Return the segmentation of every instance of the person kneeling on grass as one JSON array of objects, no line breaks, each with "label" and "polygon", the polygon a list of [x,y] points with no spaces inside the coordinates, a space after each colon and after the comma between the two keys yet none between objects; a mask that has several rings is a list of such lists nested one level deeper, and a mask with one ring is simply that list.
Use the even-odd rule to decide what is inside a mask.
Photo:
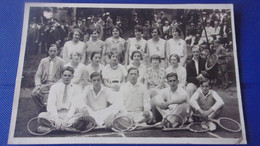
[{"label": "person kneeling on grass", "polygon": [[161,89],[157,95],[153,96],[152,97],[152,104],[156,106],[157,109],[164,119],[169,115],[172,115],[170,114],[181,116],[183,121],[182,120],[180,124],[180,121],[177,121],[177,119],[168,119],[171,125],[169,126],[171,127],[175,127],[182,123],[183,122],[183,123],[187,121],[188,111],[188,101],[187,103],[188,96],[186,91],[180,86],[178,86],[179,81],[178,80],[178,75],[175,73],[170,73],[166,75],[167,82],[169,86],[168,88]]},{"label": "person kneeling on grass", "polygon": [[[200,82],[200,88],[198,88],[189,101],[192,108],[193,113],[193,117],[192,115],[194,121],[200,121],[205,119],[209,119],[214,118],[212,119],[218,118],[221,113],[222,109],[223,109],[224,103],[222,99],[217,93],[216,91],[210,89],[209,81],[208,79],[204,77]],[[211,131],[212,131],[216,129],[216,125],[212,122],[210,121],[206,124],[208,124]]]},{"label": "person kneeling on grass", "polygon": [[145,85],[139,82],[137,82],[139,75],[139,71],[136,67],[132,67],[128,69],[128,79],[129,81],[123,84],[120,89],[119,93],[122,98],[122,103],[124,108],[121,113],[123,113],[130,116],[134,121],[136,123],[143,124],[150,123],[153,118],[153,115],[151,111],[150,112],[151,107],[150,102],[149,92]]},{"label": "person kneeling on grass", "polygon": [[95,72],[90,75],[90,77],[92,84],[85,87],[83,93],[80,97],[79,107],[84,113],[84,111],[89,112],[90,116],[91,116],[95,119],[97,126],[102,126],[111,127],[114,119],[120,110],[121,108],[119,101],[118,93],[109,88],[102,85],[102,77],[101,73],[97,72]]},{"label": "person kneeling on grass", "polygon": [[[47,102],[47,112],[43,112],[38,115],[39,119],[40,118],[46,119],[53,123],[57,129],[63,130],[67,128],[74,128],[78,127],[79,122],[77,122],[86,116],[88,115],[83,115],[82,112],[77,112],[77,107],[76,98],[79,94],[83,93],[82,92],[81,88],[71,82],[74,73],[74,69],[69,66],[65,66],[67,67],[63,67],[62,72],[62,77],[61,75],[62,82],[55,83],[50,89],[50,90]],[[51,128],[47,125],[44,125],[44,123],[40,123],[44,126],[38,127],[38,132],[42,132],[47,131]],[[82,129],[77,129],[80,130]]]}]

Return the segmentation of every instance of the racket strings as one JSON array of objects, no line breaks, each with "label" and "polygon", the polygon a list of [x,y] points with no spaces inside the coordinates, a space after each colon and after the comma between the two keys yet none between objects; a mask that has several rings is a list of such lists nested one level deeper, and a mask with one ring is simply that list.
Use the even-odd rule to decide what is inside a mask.
[{"label": "racket strings", "polygon": [[126,116],[124,116],[116,118],[113,122],[113,129],[111,130],[120,131],[126,131],[130,129],[135,126],[134,122],[131,118]]},{"label": "racket strings", "polygon": [[209,131],[209,126],[205,123],[204,122],[200,123],[199,122],[197,123],[193,123],[189,125],[189,129],[194,132],[204,132]]},{"label": "racket strings", "polygon": [[224,118],[219,120],[219,125],[223,128],[229,131],[234,132],[238,132],[242,129],[241,128],[240,124],[236,121],[231,119],[226,119]]}]

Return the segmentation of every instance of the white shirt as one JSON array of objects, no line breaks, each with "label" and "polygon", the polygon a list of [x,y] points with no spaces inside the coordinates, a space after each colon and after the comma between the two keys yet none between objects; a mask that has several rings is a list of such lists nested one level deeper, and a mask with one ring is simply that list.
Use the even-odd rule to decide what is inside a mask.
[{"label": "white shirt", "polygon": [[102,74],[103,78],[108,80],[111,81],[121,81],[119,82],[123,81],[123,78],[127,76],[127,72],[124,66],[120,64],[117,65],[119,66],[115,69],[112,69],[110,65],[111,64],[107,64],[104,68]]},{"label": "white shirt", "polygon": [[195,60],[193,57],[192,60],[194,60],[195,64],[196,72],[198,76],[199,73],[199,67],[198,60]]},{"label": "white shirt", "polygon": [[51,86],[47,102],[47,111],[52,115],[55,117],[58,117],[58,111],[61,110],[69,110],[73,108],[76,103],[74,101],[75,97],[81,94],[82,92],[81,88],[80,88],[76,85],[71,83],[67,85],[67,100],[64,104],[63,101],[65,85],[63,82],[58,82]]},{"label": "white shirt", "polygon": [[135,85],[134,85],[129,82],[126,83],[121,86],[121,87],[119,92],[122,97],[123,103],[124,106],[128,113],[129,112],[145,111],[149,111],[151,109],[149,92],[147,88],[142,84],[137,82]]},{"label": "white shirt", "polygon": [[71,61],[70,56],[72,53],[77,52],[82,54],[83,52],[83,50],[85,46],[83,42],[79,41],[76,43],[73,42],[73,41],[69,41],[65,43],[63,49],[63,58],[66,62],[70,62]]},{"label": "white shirt", "polygon": [[87,86],[86,86],[83,92],[83,100],[84,104],[91,108],[94,111],[96,111],[104,109],[108,107],[107,104],[108,103],[110,103],[114,108],[116,114],[118,112],[120,107],[119,104],[120,104],[119,100],[118,93],[117,93],[113,91],[109,88],[105,87],[106,86],[101,85],[101,88],[97,95],[93,89],[93,85],[89,85]]},{"label": "white shirt", "polygon": [[147,41],[147,45],[149,53],[149,57],[150,57],[155,54],[159,55],[161,58],[165,58],[165,53],[166,41],[163,39],[159,38],[159,41],[155,43],[152,39],[151,39]]},{"label": "white shirt", "polygon": [[90,82],[90,75],[95,72],[100,72],[98,73],[102,72],[102,71],[104,67],[102,64],[99,64],[99,65],[98,69],[94,69],[91,63],[87,65],[86,68],[87,71],[89,76],[88,78]]},{"label": "white shirt", "polygon": [[169,39],[166,44],[167,44],[167,52],[169,52],[168,56],[170,56],[172,54],[177,54],[181,57],[183,57],[185,55],[184,52],[187,48],[186,47],[186,42],[184,40],[180,39],[177,40],[177,41],[173,39]]}]

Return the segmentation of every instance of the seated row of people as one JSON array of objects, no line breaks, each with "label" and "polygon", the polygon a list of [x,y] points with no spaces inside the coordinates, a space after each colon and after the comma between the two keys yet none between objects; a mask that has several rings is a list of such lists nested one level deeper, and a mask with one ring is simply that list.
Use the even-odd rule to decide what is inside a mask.
[{"label": "seated row of people", "polygon": [[[51,86],[50,92],[47,101],[47,111],[39,113],[39,117],[47,119],[55,123],[57,129],[64,129],[67,127],[76,127],[75,125],[80,117],[92,116],[96,120],[97,125],[102,126],[102,125],[111,126],[114,118],[119,114],[129,115],[137,123],[151,123],[156,118],[153,112],[153,108],[157,109],[163,118],[170,114],[181,115],[186,122],[188,120],[190,113],[189,107],[191,106],[192,112],[205,118],[206,117],[213,118],[219,116],[224,103],[221,97],[214,91],[209,89],[209,82],[206,78],[200,82],[201,86],[189,100],[187,92],[182,87],[178,85],[178,75],[172,72],[166,75],[167,82],[169,87],[164,89],[158,90],[154,94],[150,94],[147,88],[143,84],[138,82],[139,71],[135,68],[128,68],[128,81],[121,86],[119,92],[114,91],[110,88],[106,87],[102,84],[102,73],[95,72],[90,75],[91,81],[91,85],[86,86],[83,91],[76,85],[71,82],[75,70],[69,66],[64,66],[62,70],[61,82],[58,82]],[[173,126],[175,121],[172,121]]]}]

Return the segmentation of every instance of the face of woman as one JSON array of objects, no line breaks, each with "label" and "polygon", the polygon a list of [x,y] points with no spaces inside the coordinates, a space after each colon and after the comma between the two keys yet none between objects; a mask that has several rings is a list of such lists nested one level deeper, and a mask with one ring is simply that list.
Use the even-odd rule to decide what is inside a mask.
[{"label": "face of woman", "polygon": [[140,38],[142,33],[140,31],[136,30],[134,30],[134,33],[137,38]]},{"label": "face of woman", "polygon": [[133,56],[133,60],[136,62],[140,62],[141,58],[140,54],[139,53],[135,53]]},{"label": "face of woman", "polygon": [[111,63],[113,63],[117,64],[118,62],[118,55],[112,55],[111,58]]},{"label": "face of woman", "polygon": [[78,41],[80,38],[80,33],[76,31],[73,33],[73,39],[74,41]]},{"label": "face of woman", "polygon": [[101,57],[101,55],[99,54],[95,54],[93,57],[92,61],[94,61],[92,62],[97,64],[100,63]]},{"label": "face of woman", "polygon": [[80,62],[80,56],[78,54],[74,53],[72,55],[72,61],[75,62]]},{"label": "face of woman", "polygon": [[98,34],[97,31],[94,31],[91,35],[92,39],[96,40],[98,38]]},{"label": "face of woman", "polygon": [[173,38],[178,38],[179,36],[178,32],[177,31],[173,31],[172,36],[173,34]]},{"label": "face of woman", "polygon": [[152,65],[155,66],[159,65],[159,59],[152,59]]},{"label": "face of woman", "polygon": [[170,62],[174,65],[178,64],[178,61],[176,57],[173,56],[170,58]]},{"label": "face of woman", "polygon": [[157,29],[154,29],[152,32],[152,37],[154,38],[158,38],[158,33]]},{"label": "face of woman", "polygon": [[119,30],[115,28],[112,30],[112,33],[113,37],[119,37]]}]

